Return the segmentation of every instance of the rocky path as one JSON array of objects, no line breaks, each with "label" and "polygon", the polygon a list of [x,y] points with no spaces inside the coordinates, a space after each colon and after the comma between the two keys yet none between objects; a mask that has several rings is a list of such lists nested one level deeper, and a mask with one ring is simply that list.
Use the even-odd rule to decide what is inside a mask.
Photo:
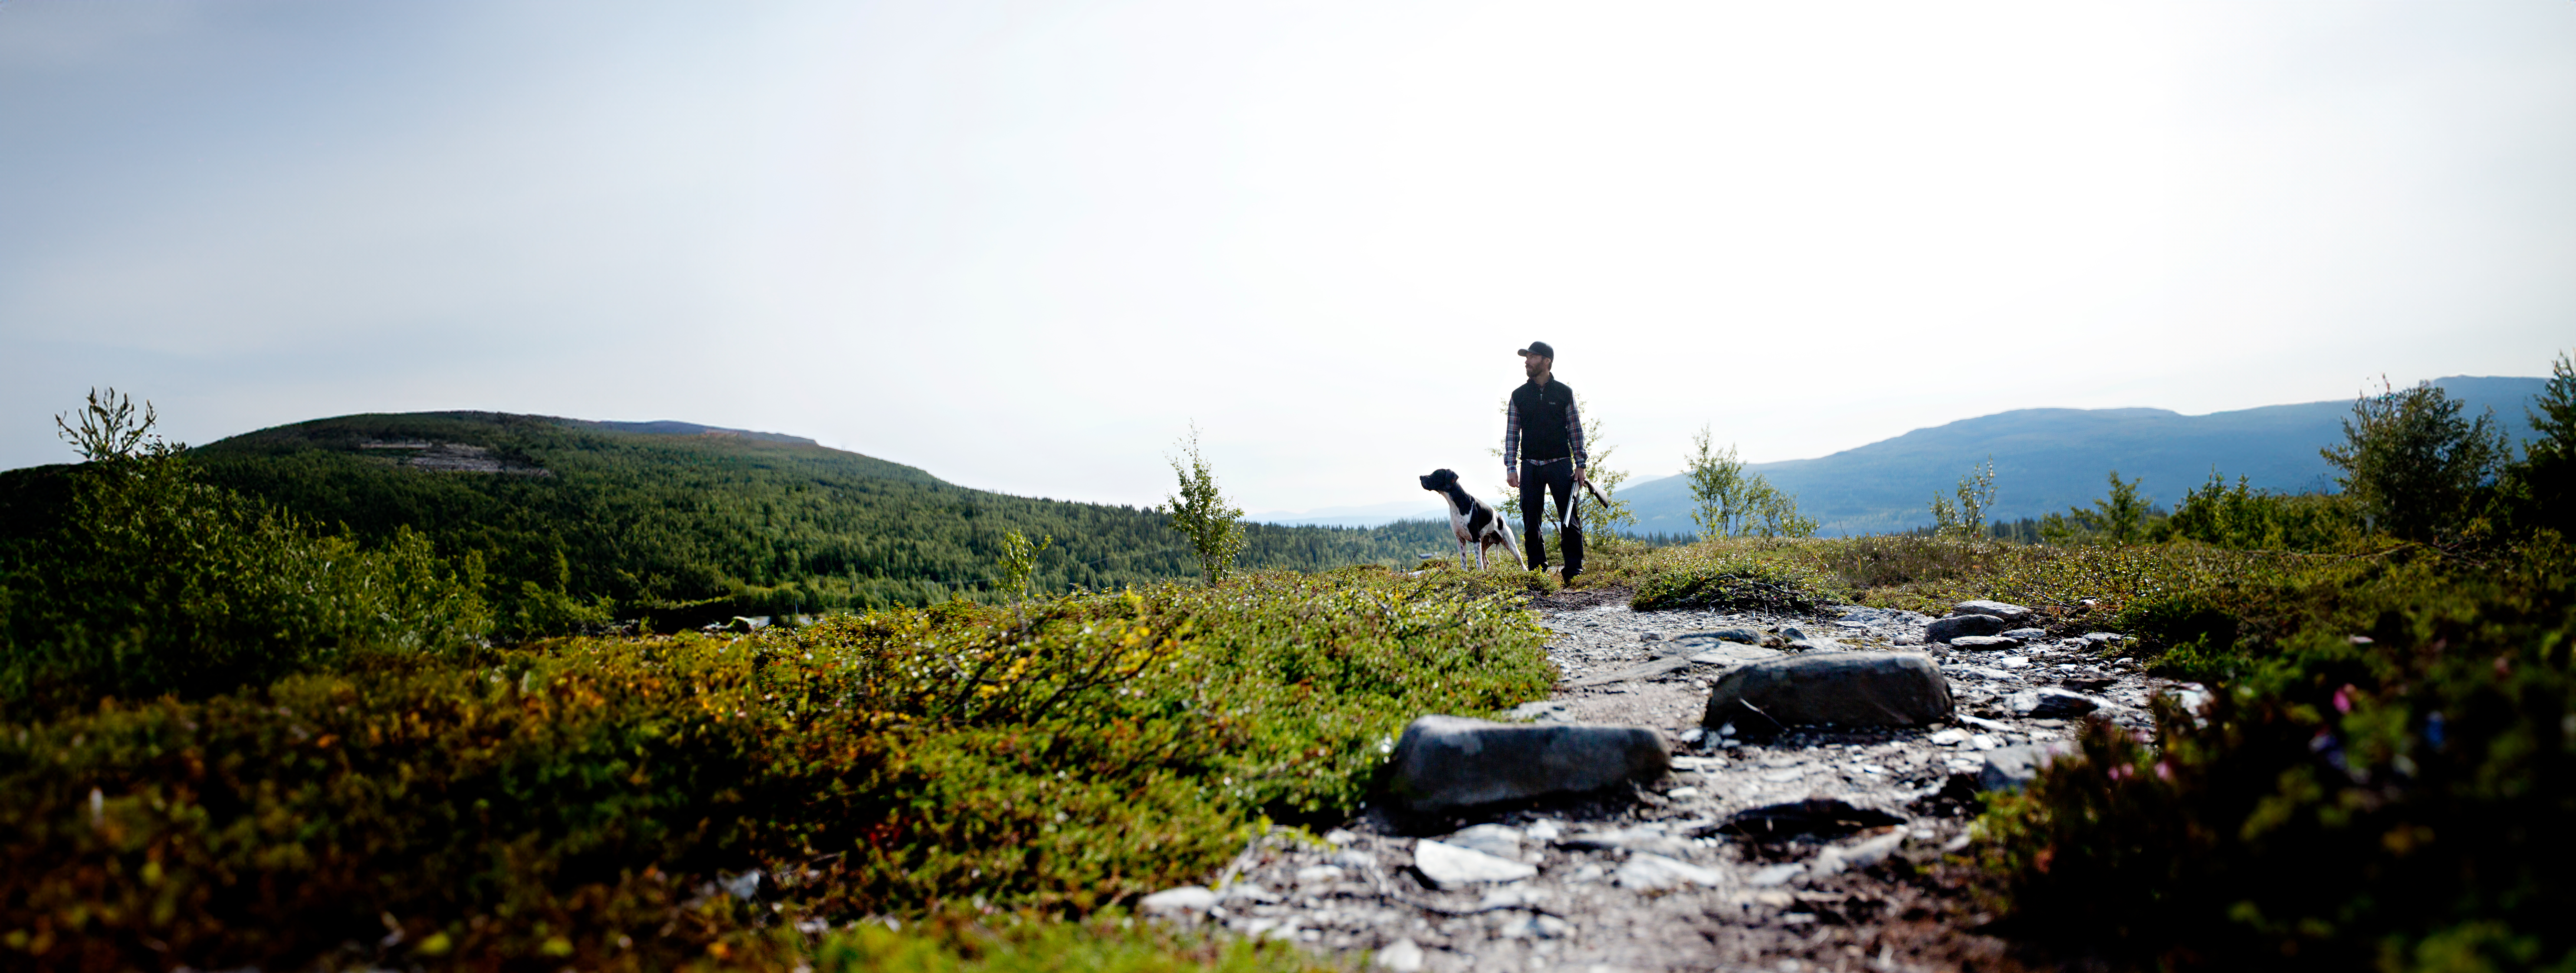
[{"label": "rocky path", "polygon": [[[1328,832],[1319,843],[1281,833],[1255,841],[1213,885],[1150,896],[1145,909],[1186,921],[1216,921],[1242,935],[1287,938],[1333,954],[1369,950],[1377,967],[1394,970],[1934,970],[2020,967],[2008,945],[1959,926],[1952,903],[1919,877],[1968,843],[1965,807],[1954,799],[1977,787],[2016,786],[2045,751],[2072,738],[2072,716],[2145,726],[2148,693],[2198,690],[2152,682],[2127,661],[2103,662],[2103,634],[2003,631],[1902,612],[1839,608],[1826,617],[1692,611],[1634,612],[1621,600],[1543,611],[1561,681],[1551,699],[1520,708],[1520,718],[1657,727],[1673,742],[1673,774],[1629,791],[1544,802],[1486,816],[1396,823],[1376,812]],[[1734,667],[1787,653],[1927,651],[1947,680],[1959,711],[1955,724],[1919,729],[1834,732],[1810,728],[1756,743],[1700,730],[1712,682]]]}]

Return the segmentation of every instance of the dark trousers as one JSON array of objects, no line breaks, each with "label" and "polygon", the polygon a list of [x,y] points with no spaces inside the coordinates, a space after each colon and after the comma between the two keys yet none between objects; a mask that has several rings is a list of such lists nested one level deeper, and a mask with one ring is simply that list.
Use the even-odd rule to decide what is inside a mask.
[{"label": "dark trousers", "polygon": [[1548,563],[1541,530],[1545,501],[1552,494],[1556,506],[1566,578],[1581,572],[1583,561],[1583,541],[1578,509],[1574,506],[1573,466],[1569,459],[1543,463],[1523,462],[1521,466],[1520,506],[1524,524],[1525,550],[1530,570],[1544,570]]}]

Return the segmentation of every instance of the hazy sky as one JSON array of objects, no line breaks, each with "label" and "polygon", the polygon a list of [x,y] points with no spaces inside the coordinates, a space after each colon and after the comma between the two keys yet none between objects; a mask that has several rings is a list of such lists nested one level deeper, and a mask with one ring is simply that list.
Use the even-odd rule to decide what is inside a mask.
[{"label": "hazy sky", "polygon": [[1669,473],[1703,422],[1756,462],[1820,455],[1922,427],[2011,408],[2153,406],[2193,413],[2350,396],[2375,376],[2536,375],[2576,340],[2576,2],[1582,3],[429,3],[7,1],[0,26],[0,467],[68,460],[49,419],[107,383],[155,400],[172,435],[195,443],[278,423],[353,412],[480,409],[611,419],[676,419],[802,434],[990,490],[1144,504],[1170,489],[1163,457],[1194,418],[1227,488],[1254,511],[1417,499],[1412,476],[1443,465],[1498,482],[1499,399],[1520,379],[1513,349],[1542,338],[1620,447],[1612,467]]}]

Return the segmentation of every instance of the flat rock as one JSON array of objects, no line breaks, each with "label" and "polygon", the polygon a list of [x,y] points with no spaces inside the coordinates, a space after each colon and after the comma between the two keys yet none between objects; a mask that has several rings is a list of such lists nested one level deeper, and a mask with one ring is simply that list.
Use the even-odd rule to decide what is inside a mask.
[{"label": "flat rock", "polygon": [[2048,637],[2044,629],[2032,627],[2009,629],[2000,634],[2006,637],[2029,641],[2039,640]]},{"label": "flat rock", "polygon": [[1564,702],[1552,701],[1536,701],[1522,704],[1505,713],[1504,719],[1515,722],[1523,722],[1545,720],[1569,721],[1570,707]]},{"label": "flat rock", "polygon": [[1619,682],[1652,679],[1691,668],[1694,663],[1688,658],[1668,656],[1616,671],[1581,678],[1565,683],[1568,688],[1584,688]]},{"label": "flat rock", "polygon": [[2008,626],[2004,620],[1991,615],[1969,614],[1934,620],[1925,626],[1924,637],[1928,641],[1941,642],[1950,641],[1963,636],[1996,636]]},{"label": "flat rock", "polygon": [[1702,642],[1719,641],[1758,645],[1764,641],[1765,637],[1764,633],[1750,628],[1734,627],[1682,633],[1669,637],[1675,641],[1698,641]]},{"label": "flat rock", "polygon": [[1982,753],[1983,763],[1978,772],[1978,785],[1981,790],[1996,791],[2017,791],[2034,779],[2040,769],[2059,759],[2066,759],[2073,751],[2072,745],[2061,741],[2052,744],[2004,746]]},{"label": "flat rock", "polygon": [[1408,938],[1399,938],[1377,952],[1373,958],[1373,963],[1377,968],[1387,970],[1391,973],[1417,973],[1424,968],[1426,957],[1421,947]]},{"label": "flat rock", "polygon": [[1725,884],[1725,875],[1721,872],[1650,852],[1639,851],[1629,854],[1627,861],[1612,874],[1613,881],[1621,887],[1636,891],[1657,891],[1675,888],[1687,884],[1714,887]]},{"label": "flat rock", "polygon": [[1473,884],[1518,881],[1536,876],[1537,868],[1529,864],[1434,840],[1425,839],[1417,842],[1414,850],[1415,868],[1440,888],[1453,889]]},{"label": "flat rock", "polygon": [[1784,654],[1780,651],[1756,646],[1731,643],[1718,643],[1714,646],[1689,657],[1690,661],[1699,665],[1732,666],[1778,658]]},{"label": "flat rock", "polygon": [[1923,654],[1885,652],[1848,652],[1790,657],[1748,664],[1721,677],[1713,688],[1702,722],[1707,728],[1735,725],[1739,733],[1776,727],[1830,723],[1843,726],[1914,726],[1946,721],[1953,713],[1953,700],[1935,664]]},{"label": "flat rock", "polygon": [[1780,886],[1806,870],[1806,863],[1784,863],[1772,865],[1758,870],[1747,879],[1747,884],[1758,887]]},{"label": "flat rock", "polygon": [[1896,829],[1872,837],[1850,846],[1829,848],[1819,854],[1810,867],[1810,875],[1828,875],[1838,873],[1847,868],[1866,868],[1877,864],[1898,848],[1906,838],[1905,830]]},{"label": "flat rock", "polygon": [[2009,622],[2019,622],[2031,617],[2033,611],[2028,607],[1988,600],[1971,600],[1958,603],[1952,611],[1952,618],[1967,615],[1987,615]]},{"label": "flat rock", "polygon": [[1417,719],[1407,727],[1390,757],[1387,790],[1401,806],[1416,811],[1434,811],[1598,790],[1625,782],[1653,780],[1670,770],[1670,746],[1661,732],[1650,728],[1576,723],[1509,724],[1434,714]]},{"label": "flat rock", "polygon": [[2079,717],[2102,708],[2107,702],[2094,697],[2056,687],[2045,687],[2016,693],[2006,703],[2017,715],[2029,718],[2066,718]]},{"label": "flat rock", "polygon": [[1517,829],[1498,824],[1480,824],[1462,830],[1444,839],[1445,843],[1478,851],[1517,861],[1520,856],[1525,835]]},{"label": "flat rock", "polygon": [[1949,640],[1949,644],[1955,649],[1978,651],[1990,651],[2019,648],[2022,643],[2017,639],[2007,636],[1958,636]]},{"label": "flat rock", "polygon": [[1138,901],[1140,911],[1152,913],[1191,914],[1203,913],[1219,903],[1218,893],[1203,886],[1190,885],[1168,889],[1147,895]]},{"label": "flat rock", "polygon": [[2196,683],[2178,683],[2164,691],[2164,695],[2170,698],[2187,713],[2195,716],[2212,701],[2212,696],[2203,685]]},{"label": "flat rock", "polygon": [[1723,829],[1757,841],[1777,840],[1802,835],[1841,835],[1864,829],[1904,824],[1904,819],[1884,811],[1855,806],[1843,800],[1815,797],[1800,801],[1758,807],[1739,812],[1728,819]]},{"label": "flat rock", "polygon": [[1580,850],[1602,850],[1615,849],[1636,852],[1650,852],[1671,855],[1687,853],[1688,845],[1661,825],[1649,823],[1628,828],[1580,833],[1559,838],[1557,844],[1562,847]]}]

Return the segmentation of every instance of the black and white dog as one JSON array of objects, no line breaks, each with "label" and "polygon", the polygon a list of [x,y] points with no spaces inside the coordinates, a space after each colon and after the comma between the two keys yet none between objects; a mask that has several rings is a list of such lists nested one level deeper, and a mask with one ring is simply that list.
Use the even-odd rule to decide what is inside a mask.
[{"label": "black and white dog", "polygon": [[1473,549],[1477,566],[1481,570],[1487,566],[1487,549],[1498,543],[1512,553],[1516,569],[1527,563],[1510,531],[1493,508],[1461,487],[1459,476],[1452,470],[1444,468],[1418,478],[1422,489],[1444,495],[1456,538],[1460,546],[1462,567],[1469,549]]}]

